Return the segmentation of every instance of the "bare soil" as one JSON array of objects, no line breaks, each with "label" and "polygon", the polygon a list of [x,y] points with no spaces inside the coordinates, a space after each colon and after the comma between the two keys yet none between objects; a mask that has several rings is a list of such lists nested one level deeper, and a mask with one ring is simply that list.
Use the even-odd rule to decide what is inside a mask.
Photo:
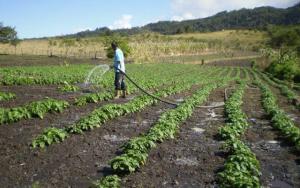
[{"label": "bare soil", "polygon": [[[149,158],[145,166],[144,166],[135,173],[133,173],[124,178],[122,183],[124,187],[212,187],[216,185],[216,173],[222,166],[224,162],[224,157],[223,153],[220,149],[221,142],[216,139],[217,138],[218,128],[224,125],[223,111],[223,107],[214,110],[210,109],[197,108],[189,119],[182,124],[176,138],[163,142],[150,152]],[[215,102],[224,102],[224,88],[213,91],[208,100],[204,105],[211,105]]]},{"label": "bare soil", "polygon": [[[44,128],[48,126],[63,127],[74,122],[87,114],[97,107],[104,104],[90,104],[84,107],[72,107],[61,114],[50,114],[44,120],[36,119],[25,120],[14,124],[0,126],[1,131],[0,140],[1,161],[0,178],[0,184],[5,187],[29,187],[35,183],[44,187],[87,187],[91,184],[92,180],[97,180],[110,171],[107,167],[109,160],[116,156],[121,145],[130,138],[148,130],[151,125],[158,119],[160,114],[166,110],[175,106],[159,103],[140,112],[117,118],[104,124],[99,128],[85,133],[81,135],[73,135],[62,143],[52,145],[43,150],[36,149],[34,150],[30,149],[29,145],[33,138],[40,134]],[[198,87],[194,86],[190,91],[185,92],[169,97],[173,100],[181,100],[193,93]],[[120,99],[114,102],[121,103],[131,100]],[[10,132],[5,131],[6,129]]]},{"label": "bare soil", "polygon": [[255,153],[260,163],[262,172],[261,181],[263,186],[272,188],[283,187],[287,188],[292,187],[300,187],[300,156],[293,152],[293,147],[287,143],[283,139],[278,131],[273,129],[271,123],[262,107],[261,100],[261,93],[259,90],[247,89],[244,96],[243,101],[243,109],[247,116],[248,120],[250,126],[247,131],[244,138],[246,142],[250,146],[251,150]]}]

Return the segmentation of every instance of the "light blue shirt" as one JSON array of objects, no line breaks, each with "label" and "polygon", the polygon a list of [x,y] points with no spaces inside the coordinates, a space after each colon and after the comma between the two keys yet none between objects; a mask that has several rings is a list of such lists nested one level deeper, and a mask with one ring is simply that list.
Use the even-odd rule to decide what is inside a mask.
[{"label": "light blue shirt", "polygon": [[121,49],[117,48],[114,55],[114,64],[115,72],[119,72],[120,71],[116,69],[116,67],[125,73],[125,66],[124,59],[124,55]]}]

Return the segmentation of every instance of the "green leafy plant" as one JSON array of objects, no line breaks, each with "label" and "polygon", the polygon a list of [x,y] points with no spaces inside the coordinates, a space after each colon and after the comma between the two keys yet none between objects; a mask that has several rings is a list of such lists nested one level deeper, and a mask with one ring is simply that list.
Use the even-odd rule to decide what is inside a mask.
[{"label": "green leafy plant", "polygon": [[239,188],[248,187],[260,187],[259,177],[261,173],[260,172],[260,166],[258,161],[255,156],[247,146],[243,142],[238,139],[244,133],[248,126],[247,118],[245,114],[243,113],[241,108],[242,104],[242,97],[247,83],[241,81],[239,86],[225,103],[225,114],[227,118],[227,124],[219,130],[219,133],[222,138],[226,140],[226,142],[224,145],[224,149],[228,151],[229,156],[225,163],[224,167],[222,171],[218,173],[218,182],[220,186],[225,188],[236,187],[241,187]]},{"label": "green leafy plant", "polygon": [[31,143],[31,146],[34,148],[40,147],[38,148],[43,148],[47,145],[51,145],[53,143],[58,143],[62,141],[66,138],[68,137],[68,133],[66,131],[56,128],[52,127],[54,128],[48,128],[38,137]]},{"label": "green leafy plant", "polygon": [[10,100],[16,98],[16,95],[12,93],[0,92],[0,101],[5,101]]},{"label": "green leafy plant", "polygon": [[74,85],[70,85],[68,82],[64,82],[64,85],[57,88],[61,91],[64,92],[74,92],[79,90],[79,87]]},{"label": "green leafy plant", "polygon": [[16,122],[22,119],[28,119],[34,117],[38,117],[42,119],[47,112],[61,112],[66,108],[69,106],[68,102],[59,100],[51,99],[45,99],[45,100],[33,102],[23,106],[24,107],[18,107],[7,109],[0,109],[0,124],[7,123]]},{"label": "green leafy plant", "polygon": [[263,106],[265,110],[271,119],[272,123],[272,125],[282,133],[285,138],[295,145],[298,150],[300,150],[300,129],[294,123],[279,107],[277,103],[276,98],[273,94],[271,90],[259,80],[258,80],[254,83],[260,88],[262,92]]},{"label": "green leafy plant", "polygon": [[116,175],[109,175],[111,176],[107,176],[100,181],[99,180],[94,182],[95,183],[93,183],[96,188],[118,188],[122,187],[120,186],[121,178]]}]

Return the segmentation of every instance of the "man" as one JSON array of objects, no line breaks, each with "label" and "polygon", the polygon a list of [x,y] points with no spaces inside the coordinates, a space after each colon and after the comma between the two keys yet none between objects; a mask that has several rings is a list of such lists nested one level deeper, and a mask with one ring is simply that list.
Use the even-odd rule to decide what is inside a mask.
[{"label": "man", "polygon": [[121,95],[124,99],[126,96],[126,92],[125,75],[124,76],[125,70],[124,55],[121,49],[119,48],[118,47],[117,43],[113,42],[112,44],[111,42],[111,46],[114,51],[114,61],[113,65],[115,72],[115,79],[114,83],[115,87],[115,99],[118,99]]}]

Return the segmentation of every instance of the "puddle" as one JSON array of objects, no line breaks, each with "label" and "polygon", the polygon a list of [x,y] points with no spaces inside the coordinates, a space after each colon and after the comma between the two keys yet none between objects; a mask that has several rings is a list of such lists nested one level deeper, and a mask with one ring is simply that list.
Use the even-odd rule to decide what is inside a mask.
[{"label": "puddle", "polygon": [[223,102],[212,102],[207,106],[221,106],[226,104]]},{"label": "puddle", "polygon": [[106,140],[114,142],[117,142],[129,140],[129,138],[115,135],[105,135],[102,137]]},{"label": "puddle", "polygon": [[192,128],[193,131],[199,133],[203,133],[205,130],[201,128],[193,127],[195,128]]},{"label": "puddle", "polygon": [[198,164],[198,162],[196,158],[188,158],[182,157],[184,158],[177,158],[175,162],[176,165],[180,165],[193,166],[197,166]]},{"label": "puddle", "polygon": [[249,121],[251,121],[253,123],[263,125],[269,124],[269,121],[265,120],[259,120],[255,118],[250,118]]},{"label": "puddle", "polygon": [[281,142],[274,140],[268,140],[270,141],[266,141],[266,143],[273,144],[279,144]]},{"label": "puddle", "polygon": [[183,102],[185,100],[182,98],[178,98],[180,99],[175,99],[176,102]]}]

